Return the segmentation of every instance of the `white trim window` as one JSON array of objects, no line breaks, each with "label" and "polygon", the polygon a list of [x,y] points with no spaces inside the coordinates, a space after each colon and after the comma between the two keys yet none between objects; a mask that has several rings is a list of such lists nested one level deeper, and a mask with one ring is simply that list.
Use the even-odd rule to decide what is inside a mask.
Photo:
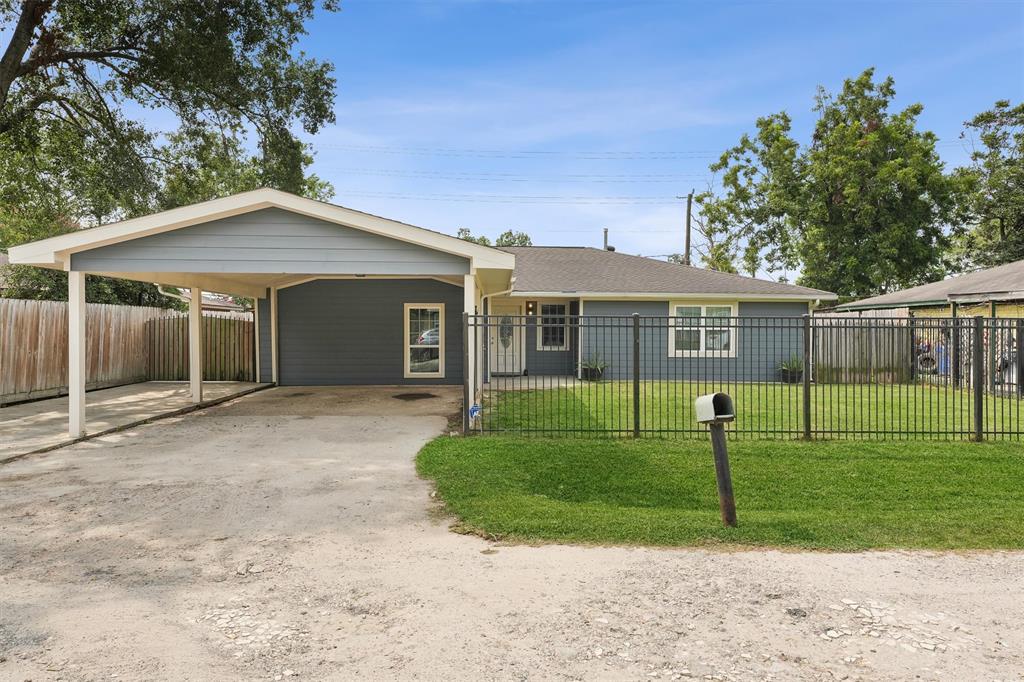
[{"label": "white trim window", "polygon": [[562,302],[539,302],[536,342],[537,351],[564,351],[568,349],[569,332],[568,327],[568,303]]},{"label": "white trim window", "polygon": [[671,302],[670,307],[670,320],[668,334],[668,353],[670,357],[735,357],[737,344],[735,323],[731,318],[736,317],[736,305],[719,303],[707,304],[688,302]]},{"label": "white trim window", "polygon": [[444,359],[445,327],[444,303],[405,303],[404,308],[404,378],[443,378],[445,374]]}]

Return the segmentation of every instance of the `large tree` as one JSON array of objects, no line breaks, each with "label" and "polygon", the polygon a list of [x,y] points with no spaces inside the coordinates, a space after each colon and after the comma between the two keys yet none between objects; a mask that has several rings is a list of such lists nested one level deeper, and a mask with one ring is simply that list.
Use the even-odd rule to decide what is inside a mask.
[{"label": "large tree", "polygon": [[734,238],[743,243],[744,269],[800,269],[799,283],[836,292],[845,297],[865,297],[930,281],[942,276],[943,253],[948,243],[945,229],[952,217],[957,181],[946,174],[935,148],[935,134],[916,129],[922,106],[916,103],[896,113],[890,110],[895,91],[892,77],[876,83],[872,68],[855,78],[846,80],[838,95],[819,89],[813,108],[818,117],[809,143],[801,146],[792,135],[790,118],[783,112],[759,119],[755,136],[744,135],[737,146],[725,152],[711,170],[723,172],[722,193],[716,208],[727,218]]},{"label": "large tree", "polygon": [[[76,229],[265,185],[320,198],[330,189],[305,173],[311,158],[295,131],[313,133],[333,119],[334,82],[330,64],[308,58],[295,47],[315,9],[314,0],[218,0],[214,2],[182,2],[175,0],[0,0],[0,22],[8,28],[0,54],[0,248]],[[90,286],[90,300],[157,304],[163,300],[147,285]],[[6,279],[41,297],[62,297],[59,273],[9,272]],[[324,9],[336,9],[336,2],[325,0]]]},{"label": "large tree", "polygon": [[957,171],[965,186],[961,205],[969,228],[958,234],[956,254],[960,268],[987,267],[1024,259],[1024,104],[1013,105],[1007,100],[1000,100],[990,110],[981,113],[965,123],[966,130],[962,136],[971,144],[971,165]]},{"label": "large tree", "polygon": [[[497,247],[510,246],[532,246],[532,240],[527,233],[519,231],[514,231],[510,229],[500,234],[492,244]],[[491,246],[492,242],[489,238],[483,235],[477,236],[473,236],[469,228],[459,228],[456,235],[461,239],[473,242],[487,246]]]}]

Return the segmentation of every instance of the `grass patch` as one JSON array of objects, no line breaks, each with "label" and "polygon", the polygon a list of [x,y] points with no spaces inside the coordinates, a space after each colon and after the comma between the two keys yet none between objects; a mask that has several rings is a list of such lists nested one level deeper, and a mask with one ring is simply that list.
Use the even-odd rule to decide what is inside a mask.
[{"label": "grass patch", "polygon": [[512,540],[672,546],[731,544],[835,550],[898,548],[947,549],[1024,549],[1024,454],[1018,443],[857,442],[792,442],[746,441],[729,444],[739,526],[729,530],[720,524],[710,444],[697,441],[521,438],[496,436],[464,438],[440,437],[420,451],[417,464],[420,474],[435,481],[441,497],[464,525],[487,535]]},{"label": "grass patch", "polygon": [[[973,394],[967,390],[921,384],[822,384],[813,386],[811,400],[811,426],[816,435],[852,434],[907,439],[923,434],[968,437],[973,433]],[[525,390],[491,391],[484,402],[483,426],[486,430],[500,432],[591,432],[597,434],[629,434],[633,427],[633,394],[631,381],[574,382],[549,388],[544,377],[531,377],[536,387]],[[729,427],[732,432],[763,438],[767,435],[802,435],[803,388],[798,384],[742,382],[721,384],[692,381],[643,381],[640,386],[641,430],[651,432],[691,432],[704,438],[704,431],[694,421],[693,406],[696,396],[715,391],[729,392],[737,409],[737,421]],[[985,394],[984,425],[987,433],[1016,433],[1024,416],[1024,403],[1017,399]]]}]

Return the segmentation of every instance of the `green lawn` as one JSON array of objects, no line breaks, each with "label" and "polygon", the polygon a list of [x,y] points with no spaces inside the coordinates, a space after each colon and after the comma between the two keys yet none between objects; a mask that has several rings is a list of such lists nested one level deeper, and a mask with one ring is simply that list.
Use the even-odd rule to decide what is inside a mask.
[{"label": "green lawn", "polygon": [[[908,438],[920,435],[967,437],[973,432],[973,397],[970,391],[922,384],[825,384],[812,386],[811,425],[815,435],[830,437],[843,433],[877,437]],[[577,432],[631,433],[633,422],[632,383],[627,381],[577,382],[558,387],[552,379],[531,376],[533,389],[490,393],[484,401],[483,426],[485,430],[523,432]],[[775,383],[736,383],[721,385],[684,381],[641,381],[641,430],[703,433],[692,417],[694,397],[711,391],[726,391],[733,397],[738,419],[730,428],[742,434],[802,435],[802,385]],[[989,433],[1020,431],[1024,418],[1024,401],[985,394],[985,426]]]},{"label": "green lawn", "polygon": [[486,436],[437,438],[422,450],[416,464],[421,475],[435,481],[439,494],[466,529],[509,540],[683,546],[734,544],[841,550],[880,548],[926,548],[941,549],[1024,548],[1024,449],[1016,443],[848,442],[741,441],[729,445],[739,525],[729,530],[720,524],[711,451],[707,442],[668,440],[557,439]]}]

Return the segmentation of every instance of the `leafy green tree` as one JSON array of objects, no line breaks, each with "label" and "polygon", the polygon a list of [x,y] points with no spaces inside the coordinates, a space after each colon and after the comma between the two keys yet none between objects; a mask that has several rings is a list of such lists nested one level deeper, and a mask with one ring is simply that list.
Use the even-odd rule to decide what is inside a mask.
[{"label": "leafy green tree", "polygon": [[[221,0],[201,3],[170,0],[0,0],[0,24],[7,27],[0,57],[0,248],[69,231],[266,185],[318,198],[330,196],[330,186],[305,172],[311,160],[308,151],[292,131],[299,128],[310,134],[333,120],[334,81],[330,64],[310,59],[294,48],[315,8],[313,0]],[[139,283],[95,284],[101,278],[89,278],[88,300],[132,303],[169,304],[151,285]],[[66,296],[63,273],[36,270],[5,273],[18,295],[59,299]],[[146,121],[155,111],[169,115],[179,127],[167,136],[150,129]],[[255,134],[255,153],[246,152],[248,133]],[[321,6],[334,11],[338,3],[327,0]]]},{"label": "leafy green tree", "polygon": [[1024,259],[1024,104],[1013,105],[1007,100],[999,100],[991,110],[981,113],[965,123],[966,131],[962,136],[972,141],[971,165],[956,172],[964,187],[961,205],[969,229],[958,231],[955,256],[961,268],[988,267]]},{"label": "leafy green tree", "polygon": [[487,237],[482,235],[480,236],[473,236],[469,228],[459,228],[457,232],[457,237],[463,240],[487,246],[492,246],[491,240]]},{"label": "leafy green tree", "polygon": [[[315,7],[313,0],[219,0],[215,2],[181,2],[177,0],[0,0],[0,22],[10,27],[10,35],[0,61],[0,135],[6,147],[31,152],[39,137],[53,127],[77,133],[105,158],[120,161],[139,173],[153,156],[154,133],[125,114],[125,103],[171,113],[187,127],[213,126],[218,129],[252,126],[258,133],[266,184],[294,192],[301,191],[303,148],[290,129],[297,122],[309,134],[333,119],[334,81],[330,64],[310,59],[293,49]],[[326,1],[326,9],[336,9],[336,2]]]},{"label": "leafy green tree", "polygon": [[723,173],[722,196],[712,202],[727,222],[733,239],[743,245],[744,271],[759,270],[800,269],[799,284],[830,290],[847,297],[864,297],[931,281],[943,276],[943,254],[949,243],[944,228],[953,219],[957,182],[947,175],[935,149],[936,136],[915,126],[923,107],[917,103],[895,113],[889,110],[896,91],[892,77],[876,83],[873,68],[846,82],[836,96],[819,88],[814,107],[818,117],[810,142],[802,147],[791,135],[791,120],[784,112],[758,119],[756,135],[745,135],[710,168]]},{"label": "leafy green tree", "polygon": [[508,230],[497,237],[495,244],[497,246],[532,246],[533,244],[529,235],[523,232]]},{"label": "leafy green tree", "polygon": [[[500,247],[507,246],[532,246],[532,241],[528,234],[511,230],[507,230],[496,238],[492,245]],[[487,237],[482,235],[478,236],[473,236],[469,228],[459,228],[457,232],[458,238],[487,246],[492,246],[491,240]]]}]

